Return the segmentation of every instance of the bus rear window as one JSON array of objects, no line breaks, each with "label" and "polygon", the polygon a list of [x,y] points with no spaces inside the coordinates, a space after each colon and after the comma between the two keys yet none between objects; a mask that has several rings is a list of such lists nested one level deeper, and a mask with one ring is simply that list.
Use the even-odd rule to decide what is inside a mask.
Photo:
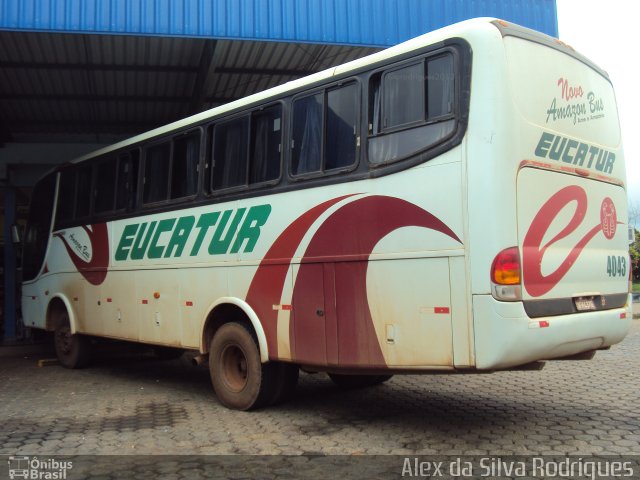
[{"label": "bus rear window", "polygon": [[454,80],[453,59],[452,55],[448,54],[431,59],[427,61],[427,111],[428,119],[433,119],[453,113],[454,91]]},{"label": "bus rear window", "polygon": [[419,62],[374,73],[369,80],[369,128],[368,154],[370,163],[379,165],[394,162],[422,152],[440,143],[451,136],[455,129],[455,65],[453,53],[446,52],[425,58]]},{"label": "bus rear window", "polygon": [[392,129],[424,120],[425,95],[424,64],[420,63],[388,72],[385,72],[382,78],[383,86],[383,91],[382,95],[383,103],[382,111],[383,115],[382,129]]}]

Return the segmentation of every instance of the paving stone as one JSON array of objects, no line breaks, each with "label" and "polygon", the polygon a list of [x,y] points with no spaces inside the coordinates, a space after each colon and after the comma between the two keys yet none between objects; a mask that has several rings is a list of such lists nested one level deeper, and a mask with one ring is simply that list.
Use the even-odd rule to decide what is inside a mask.
[{"label": "paving stone", "polygon": [[[212,393],[207,368],[193,368],[180,361],[159,361],[140,355],[112,360],[98,359],[91,367],[76,372],[56,366],[37,368],[35,359],[4,358],[0,370],[0,454],[142,454],[194,454],[217,455],[233,454],[298,455],[433,455],[452,454],[486,456],[517,454],[583,455],[600,454],[640,455],[640,374],[640,325],[636,320],[626,341],[586,362],[549,362],[541,372],[499,372],[487,375],[419,375],[397,376],[382,386],[341,392],[324,374],[302,374],[295,397],[288,403],[254,412],[236,412],[223,408]],[[163,470],[162,478],[205,478],[207,473],[198,463]],[[140,471],[138,478],[150,478],[148,471]]]}]

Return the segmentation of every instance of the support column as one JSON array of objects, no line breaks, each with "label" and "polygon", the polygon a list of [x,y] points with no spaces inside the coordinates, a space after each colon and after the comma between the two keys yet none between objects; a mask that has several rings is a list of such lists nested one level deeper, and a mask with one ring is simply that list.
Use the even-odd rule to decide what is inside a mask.
[{"label": "support column", "polygon": [[16,215],[16,193],[14,188],[8,187],[4,187],[4,226],[3,230],[4,248],[4,303],[3,307],[4,327],[4,342],[15,340],[17,331],[16,298],[16,279],[17,275],[16,266],[16,250],[12,240],[11,226],[15,223]]}]

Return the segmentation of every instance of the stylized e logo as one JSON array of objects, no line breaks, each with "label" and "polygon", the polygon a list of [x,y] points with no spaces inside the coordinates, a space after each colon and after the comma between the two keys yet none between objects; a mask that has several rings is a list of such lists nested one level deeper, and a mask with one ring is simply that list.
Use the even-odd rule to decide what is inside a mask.
[{"label": "stylized e logo", "polygon": [[86,233],[92,248],[92,255],[89,261],[79,257],[78,254],[86,255],[86,245],[80,246],[79,251],[71,245],[63,233],[55,233],[54,235],[62,240],[64,246],[70,258],[77,269],[89,283],[96,286],[102,284],[106,278],[108,269],[109,259],[109,244],[107,227],[105,223],[91,225],[91,230],[86,226],[81,227]]},{"label": "stylized e logo", "polygon": [[[567,257],[556,270],[545,276],[541,271],[542,260],[548,248],[560,240],[571,234],[582,224],[587,210],[588,202],[586,193],[583,188],[573,185],[562,189],[552,196],[542,207],[533,220],[523,242],[523,274],[525,290],[533,297],[540,297],[555,287],[571,268],[584,248],[593,237],[602,231],[607,239],[612,239],[615,233],[617,222],[615,206],[610,198],[605,198],[602,203],[600,211],[600,223],[587,232],[584,236],[571,250]],[[549,228],[562,209],[572,202],[576,202],[576,209],[569,223],[554,237],[543,246],[542,241]]]}]

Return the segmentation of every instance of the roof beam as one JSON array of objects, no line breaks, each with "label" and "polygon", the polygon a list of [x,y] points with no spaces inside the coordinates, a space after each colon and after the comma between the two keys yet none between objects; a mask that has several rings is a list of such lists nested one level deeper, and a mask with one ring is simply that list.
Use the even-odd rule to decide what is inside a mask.
[{"label": "roof beam", "polygon": [[276,69],[262,68],[240,67],[220,67],[216,69],[216,73],[233,74],[249,75],[272,76],[288,76],[303,77],[317,72],[317,70],[301,69]]},{"label": "roof beam", "polygon": [[144,65],[125,65],[103,64],[69,63],[29,62],[4,62],[0,61],[0,69],[42,70],[78,71],[125,72],[142,72],[177,73],[188,73],[192,74],[198,72],[198,67],[190,66]]},{"label": "roof beam", "polygon": [[67,133],[89,133],[96,132],[100,133],[119,132],[134,133],[143,132],[155,128],[172,121],[177,120],[172,118],[162,118],[152,121],[143,120],[137,121],[84,121],[80,120],[62,121],[33,121],[25,120],[11,121],[14,134],[39,132],[56,133],[60,131]]},{"label": "roof beam", "polygon": [[198,70],[191,96],[189,108],[189,112],[194,114],[200,111],[205,100],[207,80],[216,70],[216,66],[219,62],[216,56],[217,45],[217,41],[213,40],[205,40],[202,50]]},{"label": "roof beam", "polygon": [[[206,56],[204,50],[199,66],[133,65],[98,64],[66,63],[34,62],[14,62],[0,61],[0,69],[45,70],[77,71],[126,72],[141,72],[176,73],[183,73],[196,74],[200,73],[203,67],[203,59],[212,58],[214,55]],[[289,69],[267,68],[237,67],[215,67],[215,73],[230,74],[289,76],[302,77],[316,72],[318,70],[308,69]],[[215,41],[207,41],[208,44],[212,43],[215,44]]]},{"label": "roof beam", "polygon": [[112,102],[116,101],[133,102],[148,102],[183,103],[188,101],[188,97],[176,96],[146,96],[124,95],[101,95],[79,94],[19,94],[1,93],[0,100],[16,100],[21,101],[25,100],[38,101],[99,101]]},{"label": "roof beam", "polygon": [[[175,96],[146,96],[124,95],[91,95],[87,94],[83,95],[71,94],[5,94],[0,94],[0,101],[57,101],[102,102],[137,102],[160,103],[186,103],[190,101],[189,97]],[[222,105],[238,99],[233,97],[204,97],[202,101]]]}]

